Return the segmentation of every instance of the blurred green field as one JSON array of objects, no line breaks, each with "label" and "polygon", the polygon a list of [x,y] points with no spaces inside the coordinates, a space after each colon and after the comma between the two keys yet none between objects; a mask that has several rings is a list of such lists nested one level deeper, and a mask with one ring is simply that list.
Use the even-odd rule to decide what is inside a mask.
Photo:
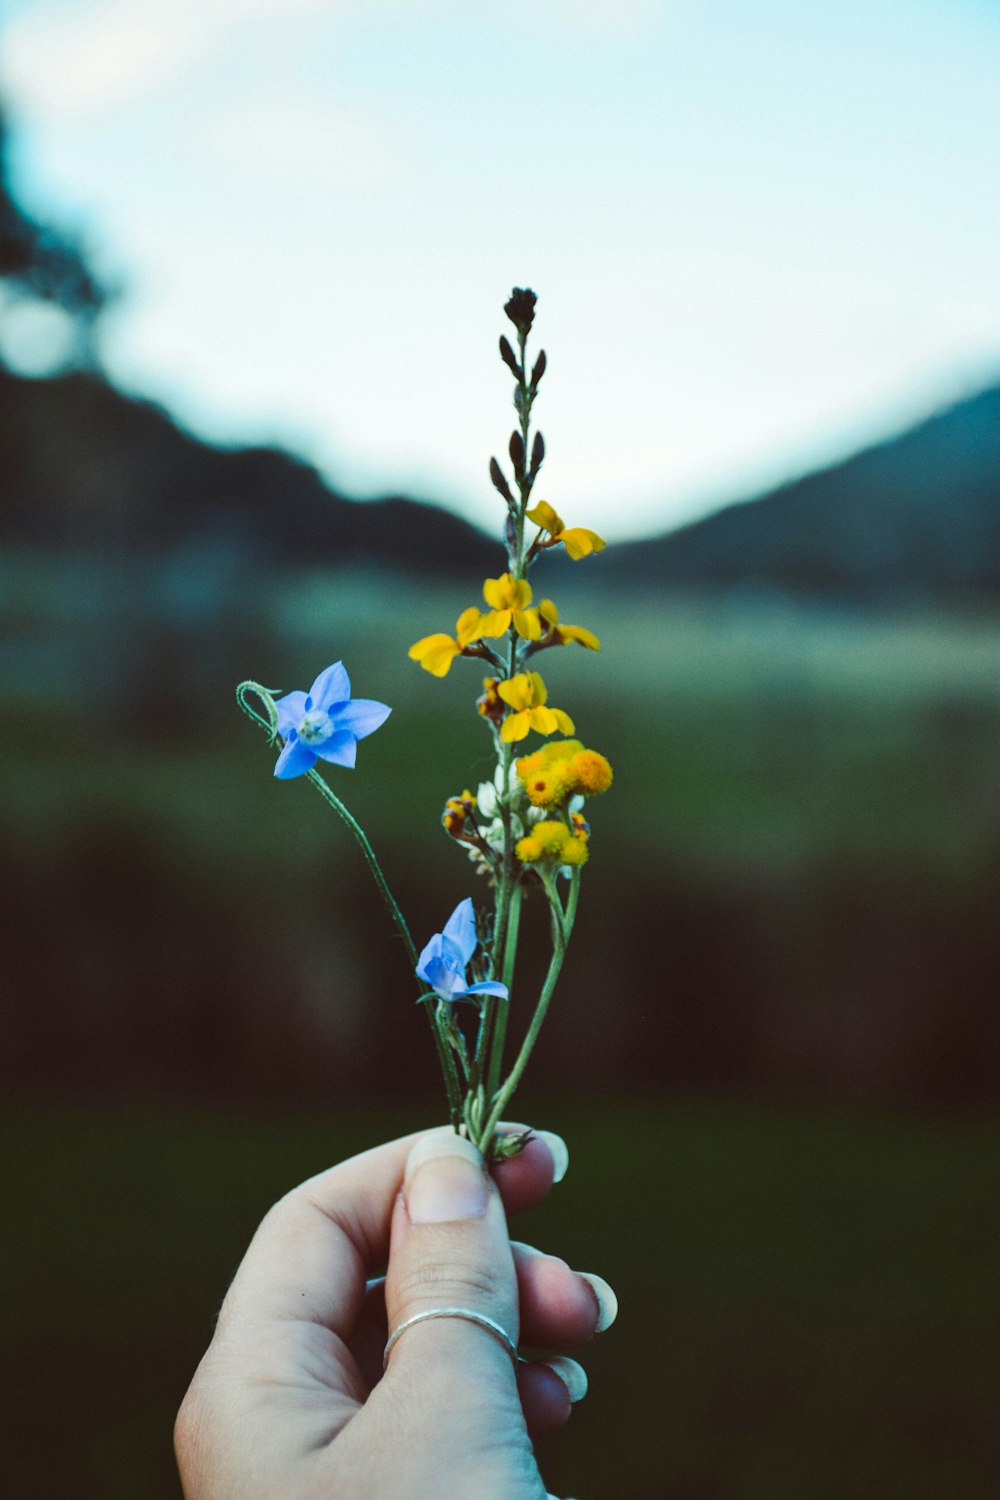
[{"label": "blurred green field", "polygon": [[[1000,989],[1000,621],[925,614],[881,618],[747,598],[698,602],[572,590],[555,580],[564,619],[599,628],[603,652],[561,649],[541,659],[554,703],[571,709],[583,737],[610,756],[617,774],[612,794],[591,804],[592,852],[573,951],[539,1064],[557,1086],[749,1088],[771,1096],[995,1109]],[[371,835],[416,934],[428,933],[479,882],[439,828],[444,799],[491,772],[490,742],[472,708],[480,672],[463,662],[438,682],[405,658],[413,637],[448,625],[473,594],[371,573],[290,575],[240,603],[225,629],[182,614],[198,591],[188,579],[179,617],[151,624],[139,601],[163,597],[163,579],[102,571],[87,583],[36,562],[34,570],[0,572],[0,623],[17,627],[22,645],[0,668],[18,734],[0,752],[0,854],[17,1006],[0,1077],[49,1086],[325,1099],[329,1076],[350,1090],[418,1083],[411,1061],[425,1045],[390,928],[351,841],[306,783],[274,785],[265,737],[237,713],[231,689],[246,674],[283,689],[306,685],[334,657],[348,661],[357,694],[391,702],[395,713],[336,784]],[[542,925],[529,903],[522,983],[536,975]]]},{"label": "blurred green field", "polygon": [[[713,1102],[546,1099],[537,1089],[523,1100],[525,1116],[562,1130],[572,1146],[571,1172],[545,1205],[518,1223],[517,1233],[611,1279],[621,1297],[620,1323],[584,1353],[592,1391],[564,1434],[543,1447],[544,1473],[555,1493],[593,1500],[837,1500],[848,1494],[922,1500],[992,1500],[1000,1480],[1000,1440],[995,1411],[995,1332],[1000,1314],[995,1248],[1000,1231],[1000,1125],[919,1121]],[[260,1214],[289,1185],[355,1150],[434,1118],[426,1109],[378,1108],[253,1118],[209,1109],[7,1106],[3,1326],[5,1493],[69,1500],[164,1500],[179,1495],[168,1444],[173,1412],[209,1334],[220,1298]]]}]

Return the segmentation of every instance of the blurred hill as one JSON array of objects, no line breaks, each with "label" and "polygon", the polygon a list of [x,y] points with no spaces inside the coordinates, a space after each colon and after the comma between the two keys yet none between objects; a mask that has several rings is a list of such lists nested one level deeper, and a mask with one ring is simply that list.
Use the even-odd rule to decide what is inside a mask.
[{"label": "blurred hill", "polygon": [[[373,562],[433,575],[490,573],[497,568],[496,546],[477,529],[445,510],[397,496],[361,503],[332,491],[315,469],[286,453],[268,448],[222,449],[192,438],[156,406],[125,397],[93,373],[76,373],[49,380],[28,380],[0,371],[0,539],[4,544],[64,552],[160,553],[200,544],[238,556],[251,567]],[[864,603],[995,604],[1000,598],[1000,390],[999,385],[948,409],[891,440],[649,542],[615,547],[601,561],[602,582],[622,580],[689,591],[762,589],[799,596]],[[579,569],[573,580],[587,585],[596,574]]]},{"label": "blurred hill", "polygon": [[4,544],[68,552],[163,555],[179,547],[203,545],[259,566],[322,562],[338,565],[370,560],[441,574],[469,568],[487,571],[495,564],[495,547],[479,531],[449,512],[396,496],[359,504],[332,491],[310,465],[268,447],[228,450],[197,441],[157,406],[125,397],[97,375],[77,372],[48,380],[27,380],[0,370],[0,539]]},{"label": "blurred hill", "polygon": [[759,587],[797,595],[876,603],[995,604],[1000,597],[1000,386],[995,386],[934,416],[914,428],[829,467],[786,484],[757,499],[734,505],[646,544],[618,549],[608,557],[607,572],[687,589]]}]

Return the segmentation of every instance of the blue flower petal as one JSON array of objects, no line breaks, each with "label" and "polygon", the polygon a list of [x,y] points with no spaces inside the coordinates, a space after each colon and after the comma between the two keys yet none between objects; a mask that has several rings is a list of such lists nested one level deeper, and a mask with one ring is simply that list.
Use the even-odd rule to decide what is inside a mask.
[{"label": "blue flower petal", "polygon": [[274,769],[274,776],[279,779],[291,779],[306,773],[315,765],[316,757],[314,752],[310,749],[293,734],[287,741],[279,756]]},{"label": "blue flower petal", "polygon": [[441,956],[443,944],[443,937],[439,932],[431,938],[420,954],[416,970],[417,976],[429,983],[431,982],[428,976],[427,967],[432,960]]},{"label": "blue flower petal", "polygon": [[372,700],[355,699],[343,704],[334,705],[331,714],[337,731],[347,730],[358,739],[371,735],[385,721],[391,712],[391,708],[379,702]]},{"label": "blue flower petal", "polygon": [[456,973],[453,967],[441,956],[432,958],[426,966],[426,975],[421,975],[442,1000],[452,1000],[465,991],[464,975]]},{"label": "blue flower petal", "polygon": [[443,930],[443,936],[454,943],[460,955],[463,967],[468,964],[477,946],[476,922],[472,898],[467,898],[456,907]]},{"label": "blue flower petal", "polygon": [[493,981],[484,981],[468,987],[463,993],[467,995],[484,994],[492,995],[507,999],[509,995],[507,986],[499,982]]},{"label": "blue flower petal", "polygon": [[329,739],[315,747],[317,756],[326,762],[354,769],[356,762],[357,741],[352,732],[335,732]]},{"label": "blue flower petal", "polygon": [[346,702],[351,696],[350,680],[342,662],[337,662],[326,669],[316,678],[310,690],[310,695],[316,708],[327,712],[332,705]]},{"label": "blue flower petal", "polygon": [[308,699],[306,693],[299,691],[295,691],[287,694],[276,701],[275,705],[277,712],[277,730],[284,738],[288,737],[290,732],[295,729],[306,711]]}]

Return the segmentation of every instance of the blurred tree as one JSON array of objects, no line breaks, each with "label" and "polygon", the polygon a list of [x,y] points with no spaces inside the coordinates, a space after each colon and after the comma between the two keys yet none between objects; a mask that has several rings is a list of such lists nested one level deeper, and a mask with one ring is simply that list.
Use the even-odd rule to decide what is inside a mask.
[{"label": "blurred tree", "polygon": [[0,105],[0,292],[0,312],[29,300],[52,305],[68,315],[74,330],[74,364],[89,367],[96,365],[95,322],[112,295],[112,290],[97,277],[79,240],[58,226],[36,220],[18,204],[10,180],[9,157],[9,127],[5,112]]}]

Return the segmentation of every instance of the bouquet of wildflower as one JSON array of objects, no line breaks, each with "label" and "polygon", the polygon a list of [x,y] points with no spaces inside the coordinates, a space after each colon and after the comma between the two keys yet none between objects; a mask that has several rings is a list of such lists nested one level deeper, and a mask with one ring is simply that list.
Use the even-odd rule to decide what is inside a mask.
[{"label": "bouquet of wildflower", "polygon": [[[585,817],[586,799],[608,790],[613,776],[607,759],[577,738],[570,714],[549,704],[546,684],[533,662],[543,650],[574,644],[597,652],[600,642],[589,629],[564,623],[552,599],[535,602],[527,574],[542,552],[562,545],[574,561],[604,550],[604,539],[589,529],[567,526],[549,503],[531,498],[546,452],[541,432],[531,433],[532,412],[547,362],[542,349],[528,374],[527,344],[537,298],[531,290],[515,288],[504,309],[516,332],[517,350],[501,335],[499,353],[513,376],[517,425],[508,441],[513,487],[495,457],[490,460],[490,478],[505,503],[506,570],[483,584],[484,609],[473,604],[459,615],[454,632],[427,635],[410,647],[409,656],[431,675],[442,679],[459,657],[474,660],[486,673],[475,707],[491,737],[497,765],[492,779],[447,800],[441,820],[446,833],[467,854],[490,890],[488,906],[465,899],[419,953],[367,837],[317,766],[354,767],[358,741],[379,728],[391,711],[385,704],[351,697],[349,675],[340,661],[320,673],[309,691],[276,695],[258,683],[246,680],[236,689],[239,704],[282,748],[273,774],[283,780],[305,775],[353,832],[403,940],[428,1016],[446,1084],[451,1124],[475,1143],[487,1160],[516,1153],[524,1143],[497,1128],[525,1071],[559,977],[574,923],[591,831]],[[515,1060],[505,1073],[504,1054],[514,982],[522,899],[532,888],[542,893],[550,911],[551,957]],[[525,743],[533,734],[547,742],[537,748]],[[263,716],[249,702],[251,694],[264,706]]]}]

